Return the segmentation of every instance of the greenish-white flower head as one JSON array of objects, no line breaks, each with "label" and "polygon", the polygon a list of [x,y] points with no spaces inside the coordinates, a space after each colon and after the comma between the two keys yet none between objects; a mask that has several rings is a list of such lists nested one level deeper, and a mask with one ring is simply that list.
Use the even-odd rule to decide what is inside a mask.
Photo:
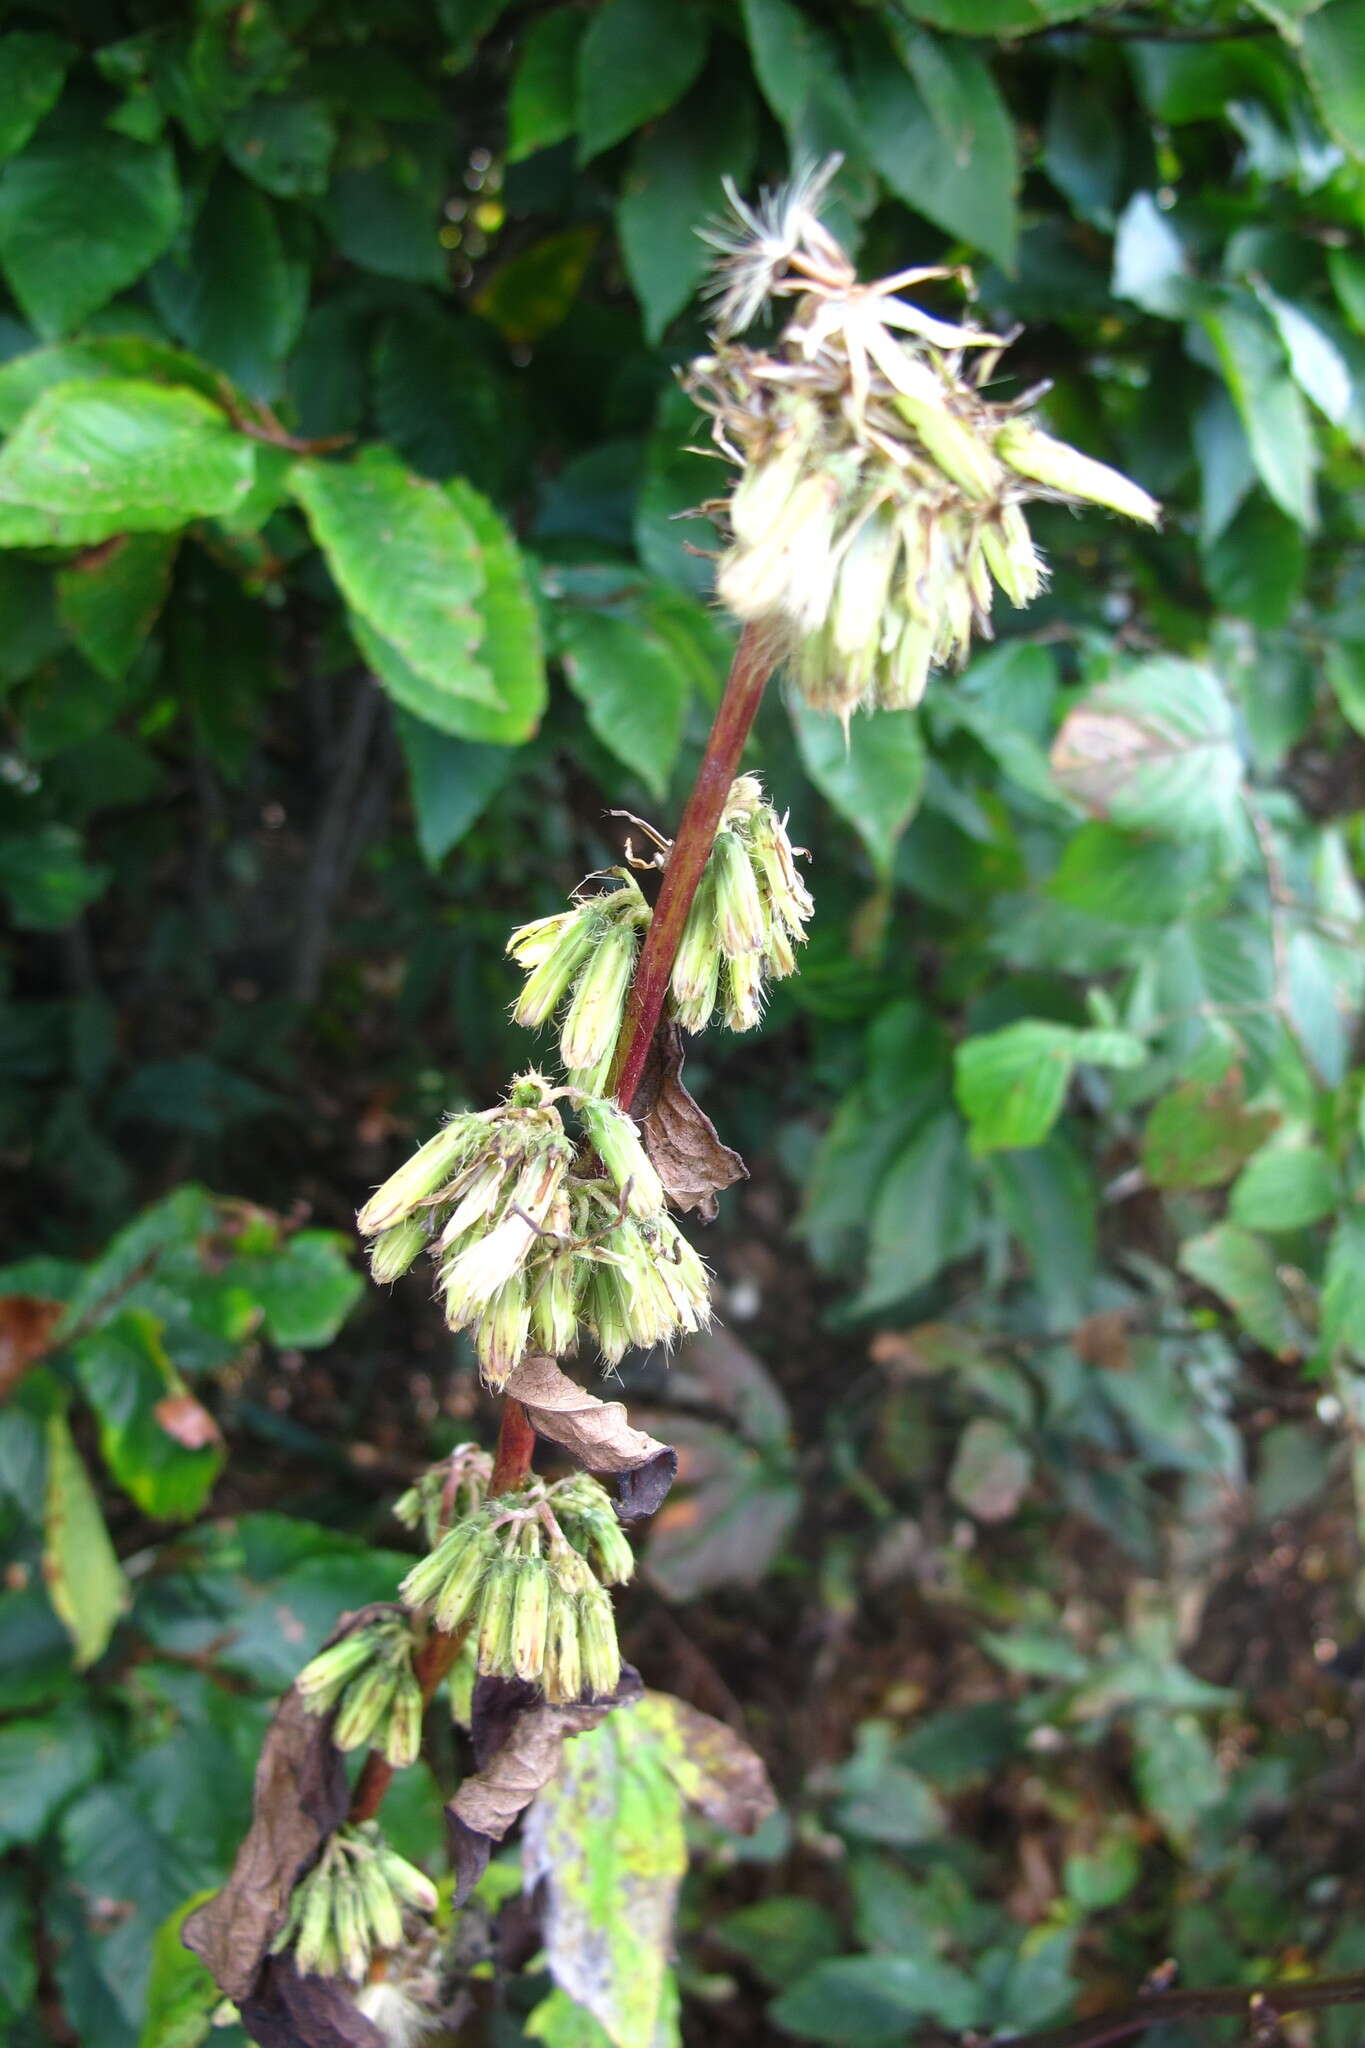
[{"label": "greenish-white flower head", "polygon": [[[688,387],[713,417],[717,443],[741,470],[729,500],[709,508],[729,529],[718,571],[719,598],[738,619],[761,628],[809,704],[847,717],[855,708],[901,708],[918,703],[932,670],[961,665],[975,636],[989,637],[995,590],[1022,607],[1039,594],[1046,575],[1021,508],[1030,501],[1097,505],[1150,524],[1159,516],[1155,500],[1125,476],[1044,433],[1015,405],[984,397],[1006,341],[971,324],[947,323],[902,296],[912,286],[962,276],[938,267],[909,270],[866,284],[817,213],[837,160],[750,208],[727,186],[735,218],[707,235],[720,252],[715,268],[716,348],[692,366]],[[790,314],[770,347],[740,339],[769,307]]]}]

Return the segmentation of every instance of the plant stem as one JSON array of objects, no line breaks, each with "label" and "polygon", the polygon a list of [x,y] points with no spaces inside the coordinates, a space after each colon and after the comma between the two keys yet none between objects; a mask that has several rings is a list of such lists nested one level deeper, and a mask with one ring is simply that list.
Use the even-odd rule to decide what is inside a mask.
[{"label": "plant stem", "polygon": [[660,890],[633,980],[616,1054],[614,1096],[628,1110],[637,1092],[666,997],[671,972],[687,920],[749,732],[774,665],[766,643],[755,626],[747,626],[741,635],[697,776],[664,869]]},{"label": "plant stem", "polygon": [[[755,628],[747,627],[742,633],[699,769],[664,869],[659,895],[634,975],[615,1058],[615,1099],[627,1109],[636,1095],[663,1006],[674,961],[692,903],[714,841],[720,818],[773,664]],[[509,1396],[504,1405],[490,1494],[502,1494],[523,1484],[530,1470],[536,1437],[522,1404]]]},{"label": "plant stem", "polygon": [[[674,961],[742,753],[774,664],[755,627],[742,632],[699,769],[664,869],[659,895],[634,975],[615,1058],[615,1097],[624,1109],[634,1101],[662,1012]],[[489,1493],[492,1497],[516,1490],[530,1475],[536,1437],[524,1404],[509,1396],[504,1403]],[[452,1636],[432,1629],[417,1654],[414,1666],[426,1704],[451,1668],[468,1631],[464,1627]],[[356,1786],[350,1813],[353,1823],[374,1817],[385,1795],[394,1770],[379,1752],[371,1750]]]}]

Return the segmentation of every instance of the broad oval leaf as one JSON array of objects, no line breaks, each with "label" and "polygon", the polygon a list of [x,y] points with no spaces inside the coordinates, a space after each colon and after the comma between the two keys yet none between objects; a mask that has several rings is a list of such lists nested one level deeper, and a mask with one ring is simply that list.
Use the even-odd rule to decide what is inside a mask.
[{"label": "broad oval leaf", "polygon": [[1242,791],[1243,767],[1235,739],[1232,708],[1220,684],[1206,669],[1172,658],[1158,657],[1091,691],[1066,717],[1052,749],[1052,767],[1060,787],[1095,815],[1117,824],[1179,839],[1187,834],[1222,834],[1232,825]]}]

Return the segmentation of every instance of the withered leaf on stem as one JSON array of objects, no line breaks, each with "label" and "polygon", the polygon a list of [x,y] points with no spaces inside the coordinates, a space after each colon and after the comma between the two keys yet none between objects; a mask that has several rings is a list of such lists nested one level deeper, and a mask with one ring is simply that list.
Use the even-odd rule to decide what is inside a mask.
[{"label": "withered leaf on stem", "polygon": [[513,1370],[504,1391],[523,1405],[537,1434],[567,1450],[587,1471],[616,1478],[619,1516],[625,1522],[653,1514],[667,1495],[677,1471],[677,1457],[673,1448],[631,1425],[624,1402],[604,1401],[582,1388],[549,1357],[530,1354]]},{"label": "withered leaf on stem", "polygon": [[30,1366],[43,1357],[49,1350],[53,1333],[65,1312],[64,1304],[55,1300],[18,1294],[0,1294],[0,1400],[6,1398]]},{"label": "withered leaf on stem", "polygon": [[557,1771],[564,1740],[599,1725],[615,1707],[637,1701],[644,1692],[638,1672],[623,1665],[619,1685],[611,1695],[567,1705],[552,1705],[517,1680],[479,1679],[475,1690],[472,1731],[479,1770],[462,1784],[446,1808],[447,1833],[456,1877],[455,1905],[462,1905],[486,1868],[493,1845],[502,1841],[516,1820]]},{"label": "withered leaf on stem", "polygon": [[[290,1893],[329,1835],[346,1816],[350,1795],[343,1759],[331,1740],[332,1716],[310,1714],[293,1688],[281,1702],[267,1732],[255,1775],[252,1824],[240,1847],[227,1885],[185,1920],[182,1939],[199,1956],[225,1994],[239,2002],[251,1991],[270,1945],[285,1920]],[[384,1615],[403,1611],[390,1603],[377,1603],[342,1616],[329,1643]]]},{"label": "withered leaf on stem", "polygon": [[749,1175],[741,1155],[721,1141],[711,1120],[691,1097],[681,1078],[685,1057],[682,1034],[676,1023],[666,1022],[656,1034],[633,1106],[643,1141],[671,1204],[682,1212],[694,1210],[709,1222],[718,1214],[717,1193]]},{"label": "withered leaf on stem", "polygon": [[386,2048],[386,2038],[372,2022],[358,2010],[346,1989],[336,1979],[299,1975],[288,1955],[269,1959],[254,1992],[239,2002],[243,2027],[258,2048]]}]

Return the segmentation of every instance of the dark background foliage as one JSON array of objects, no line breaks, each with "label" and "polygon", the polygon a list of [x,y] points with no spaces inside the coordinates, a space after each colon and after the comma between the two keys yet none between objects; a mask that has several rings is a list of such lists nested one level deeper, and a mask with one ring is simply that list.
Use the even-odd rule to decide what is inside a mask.
[{"label": "dark background foliage", "polygon": [[[889,2044],[916,2028],[1025,2028],[1120,1997],[1169,1954],[1194,1983],[1362,1964],[1355,1496],[1365,1343],[1359,1011],[1365,646],[1359,370],[1365,357],[1365,4],[912,0],[894,4],[285,0],[175,6],[11,5],[0,43],[0,1084],[0,1529],[0,2024],[18,2047],[189,2048],[210,2024],[170,1918],[228,1869],[269,1704],[343,1607],[392,1593],[401,1541],[386,1504],[420,1465],[492,1418],[420,1283],[362,1292],[349,1228],[356,1201],[451,1104],[486,1102],[529,1054],[509,1022],[504,936],[622,849],[621,806],[672,826],[725,674],[730,634],[708,603],[707,527],[674,522],[720,480],[672,372],[704,343],[698,221],[796,159],[843,153],[831,218],[875,271],[969,261],[984,320],[1012,329],[1011,388],[1050,378],[1050,421],[1163,498],[1162,531],[1044,513],[1051,593],[923,708],[836,730],[770,695],[753,758],[811,854],[817,925],[757,1040],[698,1044],[688,1078],[754,1173],[707,1236],[725,1331],[673,1365],[627,1368],[628,1397],[683,1451],[683,1485],[650,1534],[623,1629],[647,1677],[747,1731],[772,1768],[783,1811],[747,1846],[700,1832],[678,1955],[686,2037]],[[496,1866],[467,1922],[476,2038],[585,2044],[638,2038],[480,1960],[516,1860]],[[436,1788],[415,1770],[389,1802],[395,1840],[439,1869]],[[1312,2038],[1345,2048],[1357,2022],[1335,2015]]]}]

